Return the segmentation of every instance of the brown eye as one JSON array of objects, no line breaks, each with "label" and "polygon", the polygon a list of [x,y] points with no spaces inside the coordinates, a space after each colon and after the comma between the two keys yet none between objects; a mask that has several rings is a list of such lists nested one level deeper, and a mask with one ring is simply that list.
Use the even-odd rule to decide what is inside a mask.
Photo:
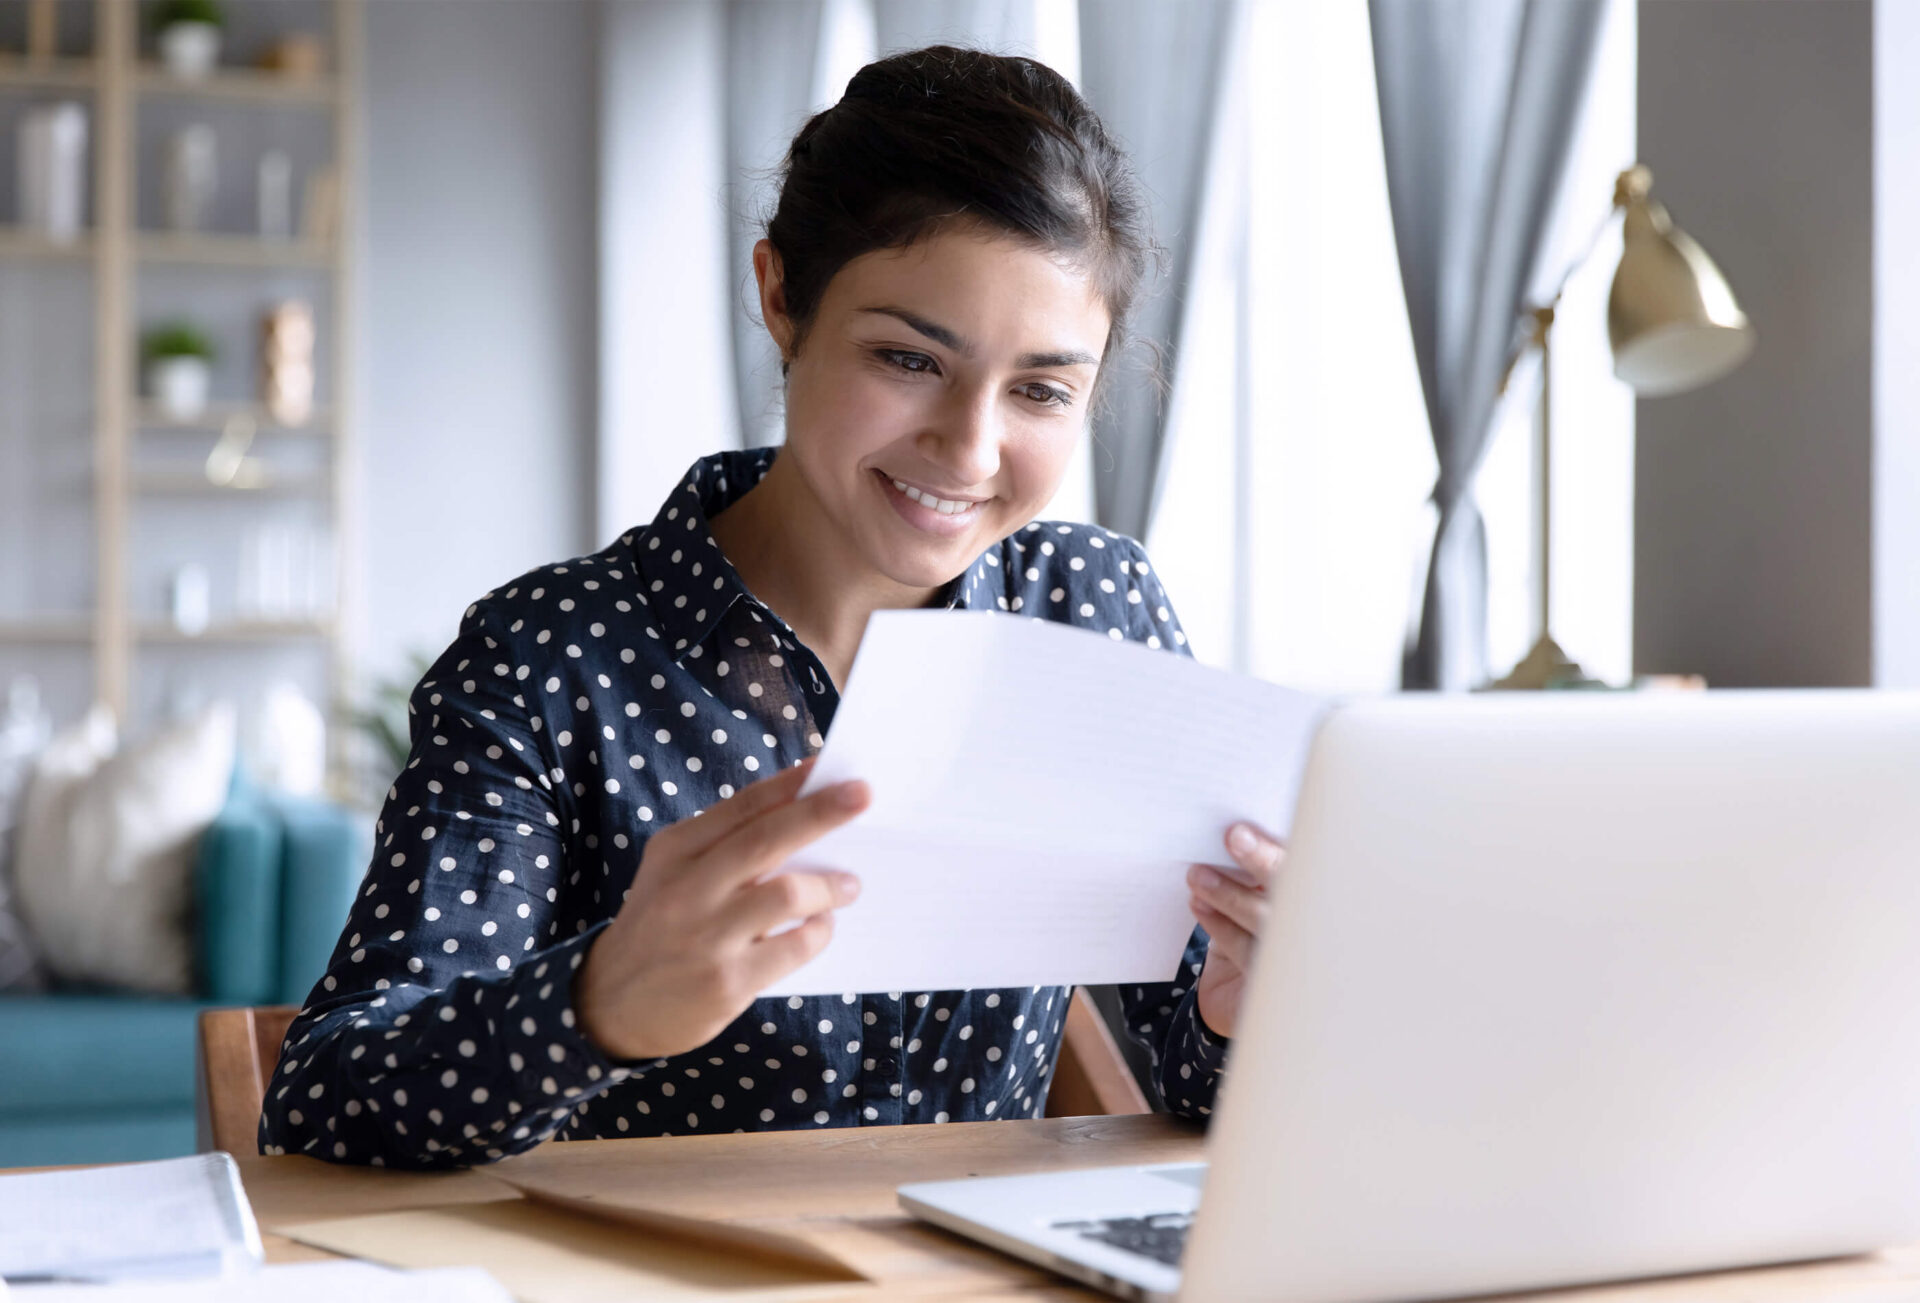
[{"label": "brown eye", "polygon": [[1072,405],[1072,399],[1066,392],[1052,386],[1040,384],[1032,384],[1022,387],[1022,392],[1032,400],[1048,406],[1066,407]]},{"label": "brown eye", "polygon": [[931,373],[934,369],[934,364],[931,358],[923,354],[899,350],[882,349],[876,351],[876,356],[893,366],[911,373]]}]

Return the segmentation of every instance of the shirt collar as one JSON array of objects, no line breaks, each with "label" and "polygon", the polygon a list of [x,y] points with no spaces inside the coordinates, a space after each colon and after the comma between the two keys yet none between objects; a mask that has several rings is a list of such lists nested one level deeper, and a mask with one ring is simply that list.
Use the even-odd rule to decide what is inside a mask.
[{"label": "shirt collar", "polygon": [[649,524],[633,538],[635,568],[642,581],[640,595],[654,629],[676,661],[704,641],[737,599],[750,594],[712,536],[710,520],[756,485],[773,462],[773,448],[722,452],[696,460]]},{"label": "shirt collar", "polygon": [[[755,600],[712,536],[710,520],[760,482],[772,465],[777,449],[766,448],[715,453],[695,461],[650,524],[633,537],[636,570],[642,581],[640,595],[654,627],[676,661],[711,635],[736,600]],[[998,567],[1000,547],[989,548],[947,586],[937,605],[950,609],[993,607],[995,596],[1005,585],[989,582],[989,572]]]}]

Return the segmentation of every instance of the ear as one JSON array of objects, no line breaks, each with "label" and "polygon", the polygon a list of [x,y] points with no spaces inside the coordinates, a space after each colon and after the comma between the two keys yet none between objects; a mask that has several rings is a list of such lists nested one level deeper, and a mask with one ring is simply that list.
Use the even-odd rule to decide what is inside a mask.
[{"label": "ear", "polygon": [[762,238],[756,242],[752,252],[752,262],[758,289],[763,321],[782,357],[783,369],[791,360],[795,330],[793,321],[787,310],[783,271],[780,257],[768,239]]}]

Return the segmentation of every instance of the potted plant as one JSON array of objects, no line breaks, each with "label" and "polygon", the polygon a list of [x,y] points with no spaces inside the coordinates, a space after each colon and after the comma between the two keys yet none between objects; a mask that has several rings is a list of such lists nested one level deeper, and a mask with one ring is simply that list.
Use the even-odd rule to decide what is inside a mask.
[{"label": "potted plant", "polygon": [[154,328],[146,334],[143,344],[143,361],[150,393],[158,410],[166,419],[183,422],[198,419],[207,406],[211,364],[216,354],[211,343],[202,332],[186,322],[173,322]]},{"label": "potted plant", "polygon": [[168,72],[178,78],[192,80],[208,77],[217,64],[225,15],[217,0],[160,0],[151,13],[161,59]]}]

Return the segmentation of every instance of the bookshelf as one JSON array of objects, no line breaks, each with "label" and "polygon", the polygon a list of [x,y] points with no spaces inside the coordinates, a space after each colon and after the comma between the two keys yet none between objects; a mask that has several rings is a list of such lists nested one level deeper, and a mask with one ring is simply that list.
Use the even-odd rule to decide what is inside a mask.
[{"label": "bookshelf", "polygon": [[[204,80],[176,80],[143,49],[144,6],[129,0],[58,0],[63,25],[79,18],[86,52],[0,50],[0,131],[14,132],[21,106],[69,97],[88,106],[90,224],[78,239],[60,244],[16,225],[17,211],[0,210],[0,271],[88,276],[91,390],[83,425],[87,447],[67,449],[90,481],[91,598],[82,610],[39,611],[0,592],[0,690],[13,672],[79,683],[81,661],[90,655],[90,694],[136,728],[144,658],[162,651],[175,678],[196,648],[220,648],[219,667],[231,667],[233,654],[318,654],[323,682],[312,685],[331,718],[337,771],[343,702],[352,699],[352,658],[345,642],[357,597],[346,577],[359,522],[354,487],[355,216],[359,206],[363,0],[308,0],[302,5],[229,0],[229,13],[244,10],[252,38],[288,17],[323,36],[329,53],[324,75],[298,76],[239,65],[246,42],[231,42],[223,65]],[[322,237],[267,238],[226,228],[188,234],[161,229],[153,213],[154,129],[202,113],[219,133],[237,132],[242,157],[220,159],[223,171],[289,124],[318,119],[336,181],[333,228]],[[317,534],[330,539],[333,560],[323,609],[259,617],[223,609],[198,633],[173,627],[157,599],[141,529],[153,513],[254,513],[267,524],[294,510],[309,512]],[[317,400],[308,422],[276,425],[248,385],[229,382],[202,414],[189,422],[170,419],[141,397],[138,337],[157,315],[154,300],[227,305],[209,314],[221,350],[250,357],[258,334],[244,334],[237,304],[266,304],[290,295],[315,303]],[[266,470],[243,487],[216,483],[169,451],[205,447],[239,422],[247,426],[254,450],[300,448],[310,454],[289,469],[263,457]],[[51,526],[73,532],[75,510],[47,506]],[[0,554],[0,571],[34,562]]]}]

